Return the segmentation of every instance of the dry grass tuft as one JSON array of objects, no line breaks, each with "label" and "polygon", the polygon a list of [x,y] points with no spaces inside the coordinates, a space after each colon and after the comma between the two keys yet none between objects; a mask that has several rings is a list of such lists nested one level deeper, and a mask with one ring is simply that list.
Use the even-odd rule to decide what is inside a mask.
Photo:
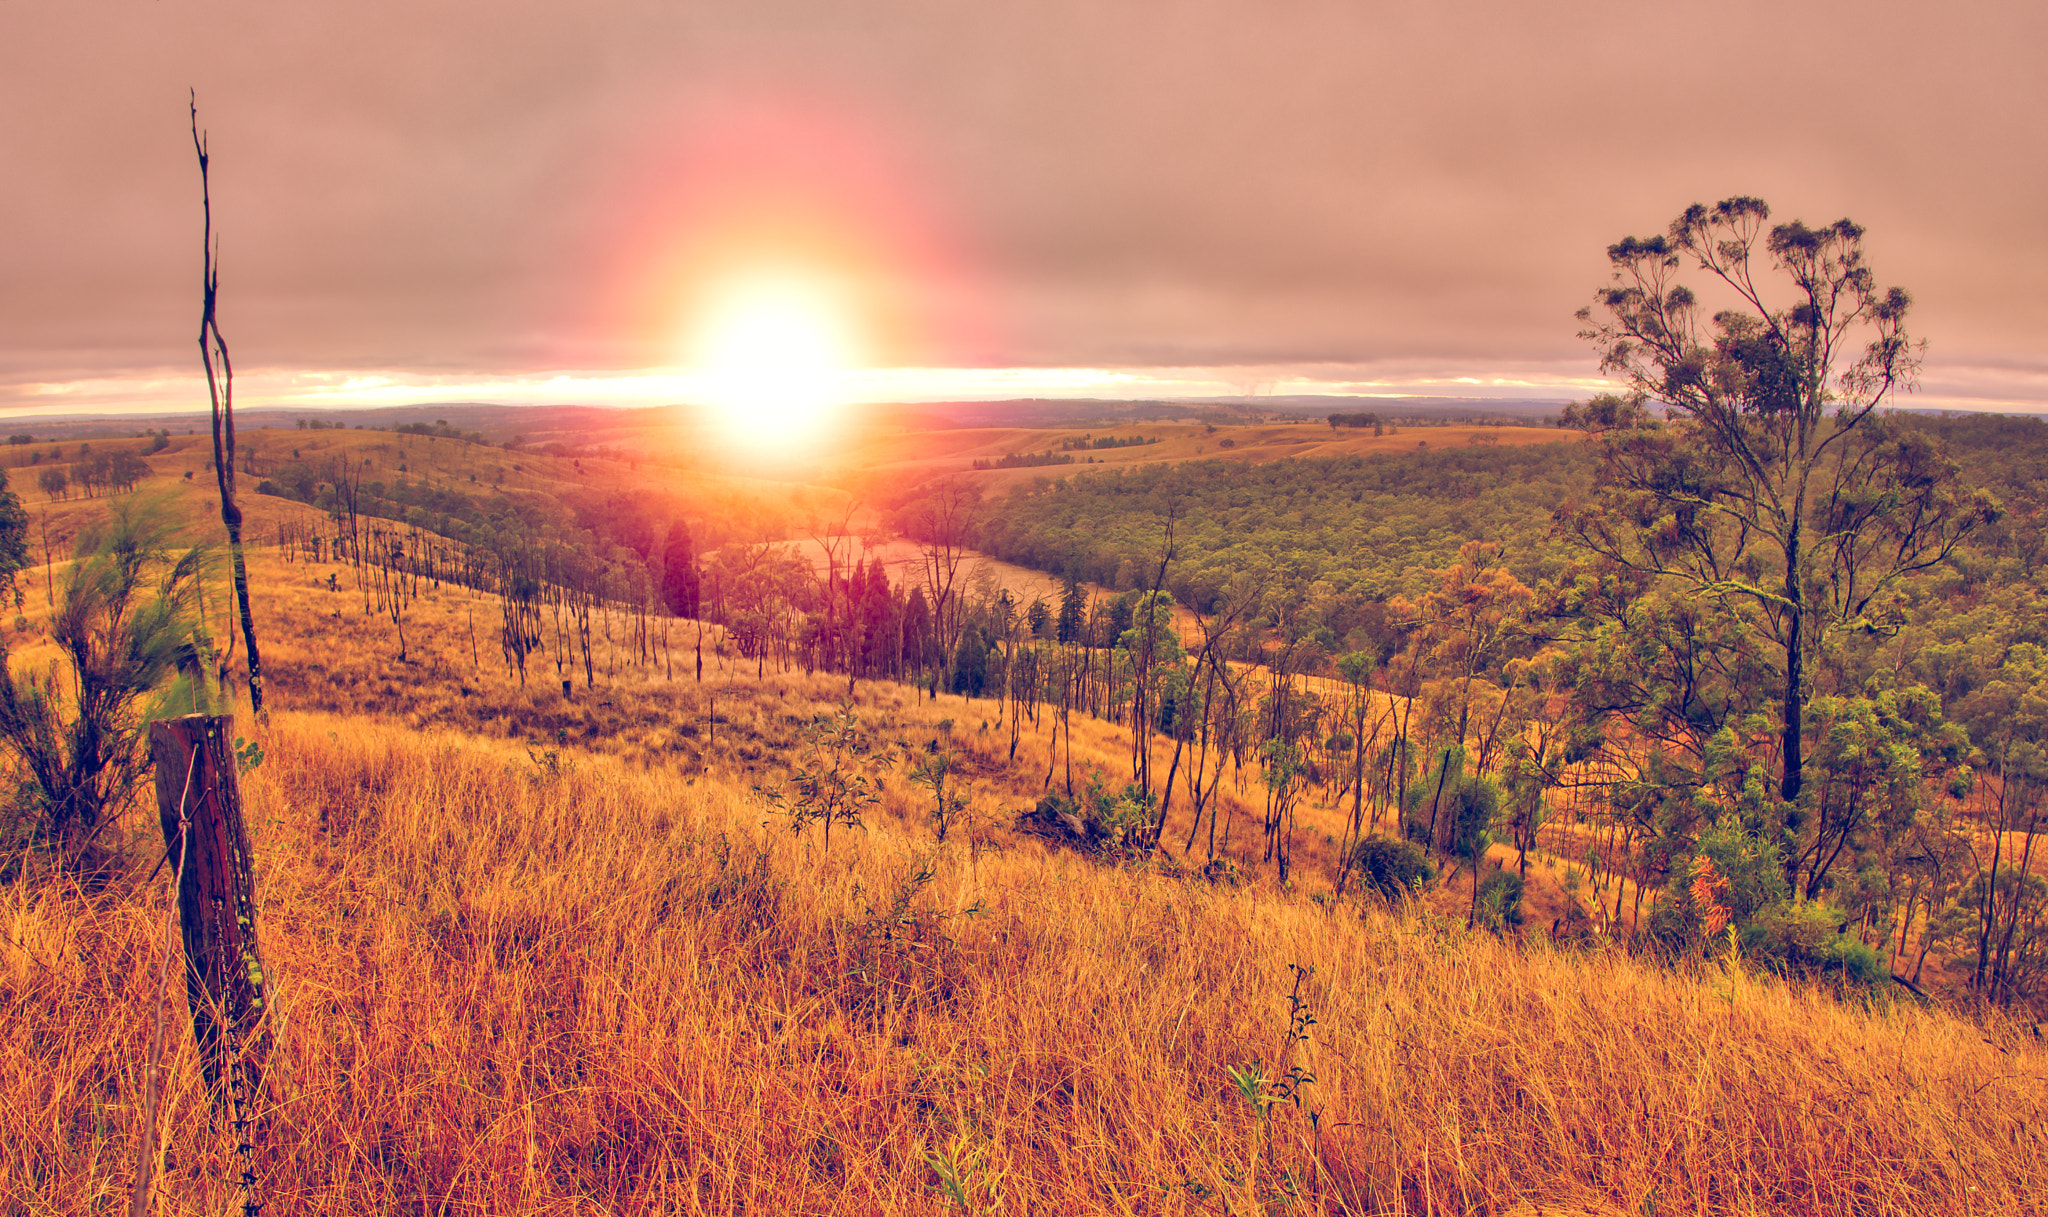
[{"label": "dry grass tuft", "polygon": [[[1016,1213],[2039,1213],[2048,1165],[2048,1056],[2028,1041],[1911,1007],[1859,1008],[1743,975],[1677,976],[1614,954],[1573,954],[1472,936],[1431,917],[1367,916],[1265,891],[1179,883],[1038,851],[937,848],[887,822],[819,846],[790,836],[745,787],[573,749],[542,765],[515,743],[288,713],[248,782],[269,956],[280,996],[275,1107],[265,1169],[276,1213],[944,1213],[948,1177],[973,1211]],[[0,895],[0,1209],[41,1213],[108,1212],[126,1192],[141,1085],[137,1012],[149,1009],[163,893],[138,873],[95,895],[25,879]],[[208,1132],[189,1042],[170,1061],[160,1213],[219,1213],[230,1203],[228,1147]],[[1274,1105],[1269,1136],[1226,1072],[1255,1062],[1281,1074],[1292,963],[1316,968],[1309,983],[1322,1134],[1288,1102]]]}]

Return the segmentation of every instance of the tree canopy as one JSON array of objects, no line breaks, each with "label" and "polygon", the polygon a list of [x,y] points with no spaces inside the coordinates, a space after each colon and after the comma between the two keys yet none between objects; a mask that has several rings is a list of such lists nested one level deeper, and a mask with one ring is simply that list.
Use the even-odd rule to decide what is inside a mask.
[{"label": "tree canopy", "polygon": [[[1953,462],[1924,432],[1899,426],[1880,409],[1914,386],[1921,348],[1904,328],[1911,297],[1900,287],[1881,288],[1863,256],[1863,228],[1845,219],[1816,229],[1796,220],[1773,224],[1761,199],[1738,197],[1686,209],[1661,236],[1625,238],[1608,249],[1613,279],[1579,315],[1607,373],[1620,377],[1628,392],[1567,414],[1601,431],[1601,461],[1592,498],[1560,515],[1568,534],[1596,559],[1576,605],[1592,622],[1627,623],[1637,637],[1655,620],[1683,618],[1650,649],[1607,646],[1625,669],[1593,684],[1642,692],[1606,708],[1635,710],[1634,723],[1654,735],[1712,733],[1759,707],[1754,690],[1775,690],[1778,798],[1793,805],[1803,792],[1810,671],[1838,631],[1894,631],[1900,580],[1945,561],[1975,527],[1997,516],[1994,500],[1962,491]],[[1683,281],[1689,270],[1701,277],[1700,291]],[[1711,312],[1703,291],[1724,298]],[[1642,407],[1662,405],[1661,423]]]}]

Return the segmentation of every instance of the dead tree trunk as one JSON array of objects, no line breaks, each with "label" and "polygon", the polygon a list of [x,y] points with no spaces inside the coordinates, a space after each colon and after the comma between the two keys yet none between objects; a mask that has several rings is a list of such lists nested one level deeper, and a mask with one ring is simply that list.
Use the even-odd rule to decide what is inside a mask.
[{"label": "dead tree trunk", "polygon": [[259,954],[252,854],[239,795],[231,716],[192,715],[150,724],[150,744],[162,828],[171,866],[180,879],[178,900],[186,965],[187,998],[205,1080],[215,1105],[228,1107],[241,1166],[245,1213],[256,1212],[254,1158],[260,1092],[268,1051],[268,977]]},{"label": "dead tree trunk", "polygon": [[259,722],[268,722],[263,696],[260,656],[251,607],[241,535],[242,515],[235,500],[234,476],[235,436],[232,403],[233,386],[231,360],[216,319],[219,272],[218,248],[212,233],[208,177],[209,157],[206,141],[196,125],[196,93],[191,102],[192,135],[202,177],[205,258],[202,319],[199,338],[211,402],[215,468],[223,522],[229,537],[232,568],[246,650],[252,713]]}]

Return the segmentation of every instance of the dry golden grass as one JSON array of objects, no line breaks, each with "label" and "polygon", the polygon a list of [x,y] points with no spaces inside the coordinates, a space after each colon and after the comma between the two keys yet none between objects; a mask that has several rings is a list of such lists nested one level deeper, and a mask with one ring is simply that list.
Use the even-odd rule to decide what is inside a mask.
[{"label": "dry golden grass", "polygon": [[[246,782],[279,1026],[265,1176],[274,1213],[941,1213],[935,1152],[963,1163],[972,1211],[1015,1213],[2019,1213],[2043,1211],[2048,1164],[2048,1057],[2029,1040],[1911,1007],[1864,1009],[1741,974],[1676,975],[1613,953],[1574,954],[1467,935],[1428,918],[1360,914],[1257,888],[1221,889],[1110,869],[1035,848],[941,848],[883,814],[868,832],[798,840],[744,786],[577,751],[550,767],[512,743],[289,712],[267,734],[268,760]],[[43,878],[0,889],[0,1205],[24,1214],[115,1211],[127,1189],[165,893],[141,867],[95,895]],[[173,1058],[157,1213],[222,1213],[233,1202],[227,1145],[209,1130],[189,1042]],[[1226,1069],[1281,1059],[1291,964],[1310,966],[1321,1137],[1285,1102],[1264,1134]]]},{"label": "dry golden grass", "polygon": [[[624,648],[597,638],[598,686],[587,689],[579,658],[559,665],[550,651],[530,659],[526,682],[517,680],[496,652],[497,599],[451,585],[428,590],[405,617],[411,659],[400,665],[391,622],[365,606],[345,566],[285,562],[275,549],[256,548],[249,558],[260,618],[270,624],[265,653],[270,688],[283,706],[376,716],[420,730],[451,730],[512,739],[543,747],[566,743],[648,765],[717,772],[751,782],[773,777],[802,726],[835,709],[848,693],[845,677],[781,672],[717,650],[717,627],[707,627],[704,680],[696,679],[695,623],[671,623],[668,653],[650,667],[634,664]],[[1024,728],[1013,762],[1006,727],[995,701],[946,694],[934,701],[898,683],[860,681],[856,691],[866,725],[887,742],[918,745],[940,738],[962,754],[990,821],[1005,825],[1039,798],[1049,771],[1063,785],[1067,741],[1054,742],[1051,711]],[[1332,790],[1312,786],[1298,812],[1295,885],[1305,891],[1332,889],[1350,807],[1323,803]],[[1073,718],[1076,786],[1096,775],[1113,791],[1130,779],[1128,729],[1077,713]],[[1248,872],[1260,862],[1258,820],[1263,793],[1255,765],[1224,782],[1228,853]],[[1590,883],[1576,896],[1562,882],[1571,861],[1533,854],[1525,905],[1531,925],[1547,926],[1593,896]],[[1465,868],[1428,896],[1432,907],[1464,918],[1473,877]],[[1176,794],[1164,840],[1176,858],[1190,830],[1185,789]],[[891,783],[891,808],[907,817],[919,797],[902,781]],[[1602,896],[1611,909],[1615,882],[1628,892],[1622,923],[1634,915],[1633,883],[1608,877]],[[1333,699],[1347,695],[1338,681],[1310,677],[1302,684]],[[1155,739],[1155,777],[1162,779],[1171,759],[1172,741]],[[1516,865],[1513,849],[1497,844],[1489,855],[1495,865]],[[1208,858],[1200,840],[1187,864],[1198,869]],[[22,652],[46,663],[54,649]],[[231,625],[222,615],[214,633],[225,638]],[[572,678],[573,696],[559,692],[563,676]]]},{"label": "dry golden grass", "polygon": [[[959,1166],[969,1211],[1013,1213],[2020,1213],[2048,1211],[2048,1055],[2033,1039],[1911,1006],[1867,1008],[1721,968],[1679,975],[1610,951],[1575,953],[1466,933],[1443,918],[1333,906],[1325,897],[1337,813],[1306,808],[1298,891],[1214,887],[1055,855],[1003,827],[1037,792],[1052,759],[1044,729],[1025,733],[1014,767],[993,705],[862,682],[861,712],[886,739],[915,745],[943,734],[965,756],[982,824],[937,848],[922,820],[928,797],[893,776],[867,832],[797,839],[750,786],[773,778],[801,724],[838,703],[845,682],[712,662],[703,685],[680,650],[675,681],[630,667],[565,701],[544,657],[523,690],[493,659],[491,602],[449,587],[422,601],[407,626],[417,660],[399,666],[389,626],[314,568],[252,554],[279,718],[264,739],[269,758],[246,782],[279,1032],[264,1176],[275,1213],[932,1213],[953,1211],[933,1156]],[[131,816],[131,869],[95,892],[34,873],[0,891],[0,1213],[119,1212],[130,1184],[166,894],[151,819]],[[188,1037],[174,1037],[156,1213],[220,1213],[233,1205],[230,1147],[210,1126]],[[1307,1067],[1321,1134],[1288,1102],[1263,1127],[1229,1069]],[[1076,717],[1076,762],[1116,774],[1127,744],[1117,728]],[[1289,964],[1309,965],[1314,1053],[1287,1044]],[[1238,844],[1257,845],[1250,807],[1239,807]],[[474,609],[482,663],[471,661],[467,624]]]},{"label": "dry golden grass", "polygon": [[[284,562],[274,550],[255,550],[249,558],[259,614],[271,626],[265,652],[269,686],[281,704],[295,708],[373,715],[416,729],[462,731],[547,746],[563,743],[627,759],[638,765],[710,770],[751,781],[773,774],[803,726],[832,711],[849,695],[846,677],[787,671],[719,651],[717,627],[706,627],[704,679],[696,679],[696,623],[671,623],[668,654],[643,667],[597,633],[597,687],[587,689],[580,659],[558,666],[551,651],[530,659],[524,684],[508,671],[494,643],[500,612],[495,598],[450,585],[428,591],[406,616],[410,661],[400,665],[390,620],[364,610],[345,567]],[[963,755],[966,769],[991,801],[1001,801],[1012,816],[1035,801],[1053,764],[1053,714],[1042,708],[1037,723],[1025,723],[1013,764],[1006,725],[995,701],[946,694],[933,701],[907,685],[862,680],[854,690],[866,726],[887,742],[920,746],[938,738]],[[1077,785],[1098,772],[1112,789],[1130,779],[1126,730],[1076,713],[1073,720]],[[1246,790],[1229,796],[1239,820],[1234,838],[1257,843],[1257,832],[1243,823],[1259,800],[1256,772],[1248,771]],[[1304,822],[1326,853],[1343,822],[1335,811],[1313,811]],[[1170,740],[1154,753],[1163,776]],[[1063,781],[1066,744],[1061,736],[1059,780]],[[566,675],[575,687],[566,699],[559,683]],[[341,590],[326,590],[330,572]]]}]

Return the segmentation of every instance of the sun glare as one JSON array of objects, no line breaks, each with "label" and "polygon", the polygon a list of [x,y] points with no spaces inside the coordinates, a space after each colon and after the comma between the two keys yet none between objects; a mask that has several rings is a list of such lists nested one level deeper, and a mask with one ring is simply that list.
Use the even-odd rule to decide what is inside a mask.
[{"label": "sun glare", "polygon": [[854,362],[854,345],[844,310],[826,285],[787,275],[755,277],[726,285],[711,294],[694,340],[694,360],[708,400],[730,440],[752,448],[811,445],[846,401],[845,374]]}]

